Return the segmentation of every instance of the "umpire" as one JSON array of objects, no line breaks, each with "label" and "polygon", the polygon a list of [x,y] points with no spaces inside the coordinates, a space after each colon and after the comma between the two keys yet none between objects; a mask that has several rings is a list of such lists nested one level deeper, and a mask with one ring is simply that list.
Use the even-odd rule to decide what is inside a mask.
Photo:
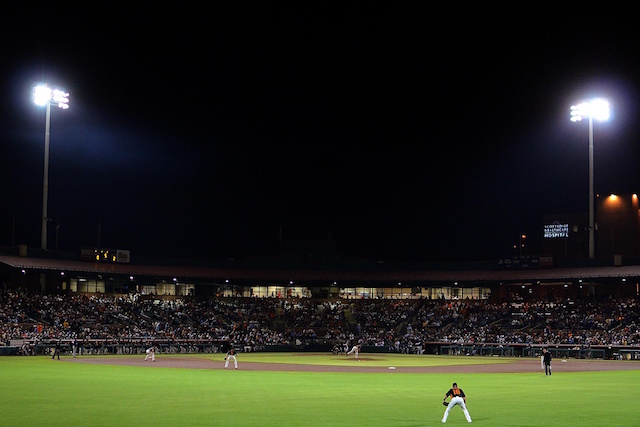
[{"label": "umpire", "polygon": [[552,357],[551,353],[546,349],[548,348],[543,348],[543,353],[542,357],[545,371],[545,375],[551,375],[551,361]]},{"label": "umpire", "polygon": [[57,358],[56,357],[57,355],[58,360],[60,359],[60,355],[61,345],[60,340],[56,340],[54,348],[54,352],[52,358],[53,359]]}]

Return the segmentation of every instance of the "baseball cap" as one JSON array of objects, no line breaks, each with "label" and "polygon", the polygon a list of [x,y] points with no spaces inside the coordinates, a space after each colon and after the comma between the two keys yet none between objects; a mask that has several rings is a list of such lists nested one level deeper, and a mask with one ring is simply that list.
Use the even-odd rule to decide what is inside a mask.
[{"label": "baseball cap", "polygon": [[455,381],[453,384],[453,387],[457,387],[457,383]]}]

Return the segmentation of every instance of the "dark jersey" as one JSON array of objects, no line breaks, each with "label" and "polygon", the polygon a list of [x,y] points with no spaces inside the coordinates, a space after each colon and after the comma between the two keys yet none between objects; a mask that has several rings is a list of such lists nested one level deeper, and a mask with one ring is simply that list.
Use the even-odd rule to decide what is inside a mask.
[{"label": "dark jersey", "polygon": [[544,364],[549,365],[550,365],[552,357],[551,353],[549,352],[547,352],[543,354],[543,358]]},{"label": "dark jersey", "polygon": [[459,388],[455,389],[451,388],[446,394],[446,398],[447,397],[451,396],[452,398],[455,397],[465,397],[465,395],[462,389]]},{"label": "dark jersey", "polygon": [[235,355],[235,351],[236,350],[232,349],[227,352],[227,356],[234,355]]}]

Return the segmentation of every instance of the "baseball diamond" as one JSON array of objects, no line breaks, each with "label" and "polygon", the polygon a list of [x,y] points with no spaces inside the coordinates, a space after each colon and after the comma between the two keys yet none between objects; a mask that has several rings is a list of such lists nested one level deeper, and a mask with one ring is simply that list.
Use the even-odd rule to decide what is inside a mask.
[{"label": "baseball diamond", "polygon": [[[242,361],[242,370],[253,371],[325,372],[388,373],[392,374],[403,373],[512,373],[538,372],[540,364],[538,359],[524,358],[502,358],[503,363],[489,363],[491,357],[487,363],[471,364],[454,363],[449,365],[429,366],[398,366],[391,370],[387,366],[372,365],[365,363],[381,359],[372,357],[359,357],[365,364],[356,364],[356,360],[348,359],[351,363],[339,366],[335,366],[318,364],[296,363],[295,358],[305,357],[297,352],[294,357],[289,357],[290,362],[280,363],[273,363]],[[121,356],[113,357],[104,357],[94,356],[65,360],[69,362],[108,365],[139,366],[157,368],[224,369],[224,363],[220,363],[215,357],[170,356],[158,358],[159,363],[151,365],[146,364],[138,357]],[[640,361],[600,360],[571,359],[561,365],[556,365],[555,372],[580,372],[620,370],[640,370]],[[327,360],[336,357],[326,353]],[[423,356],[446,358],[450,356]]]}]

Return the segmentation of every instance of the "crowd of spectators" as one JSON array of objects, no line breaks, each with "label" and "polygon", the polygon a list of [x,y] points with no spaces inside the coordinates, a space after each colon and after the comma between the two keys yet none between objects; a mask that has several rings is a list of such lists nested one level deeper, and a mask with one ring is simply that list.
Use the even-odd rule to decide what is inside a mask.
[{"label": "crowd of spectators", "polygon": [[0,345],[8,345],[15,340],[33,343],[55,340],[101,340],[118,343],[161,340],[179,341],[223,341],[246,351],[259,351],[271,346],[302,346],[310,344],[325,344],[345,348],[358,343],[364,346],[382,347],[393,352],[420,352],[430,343],[452,343],[460,345],[513,344],[546,345],[552,344],[585,345],[640,345],[640,308],[637,299],[576,300],[560,299],[541,301],[492,303],[486,300],[405,299],[320,300],[305,298],[245,298],[147,297],[136,294],[124,295],[86,294],[62,295],[42,295],[4,288],[0,293]]}]

